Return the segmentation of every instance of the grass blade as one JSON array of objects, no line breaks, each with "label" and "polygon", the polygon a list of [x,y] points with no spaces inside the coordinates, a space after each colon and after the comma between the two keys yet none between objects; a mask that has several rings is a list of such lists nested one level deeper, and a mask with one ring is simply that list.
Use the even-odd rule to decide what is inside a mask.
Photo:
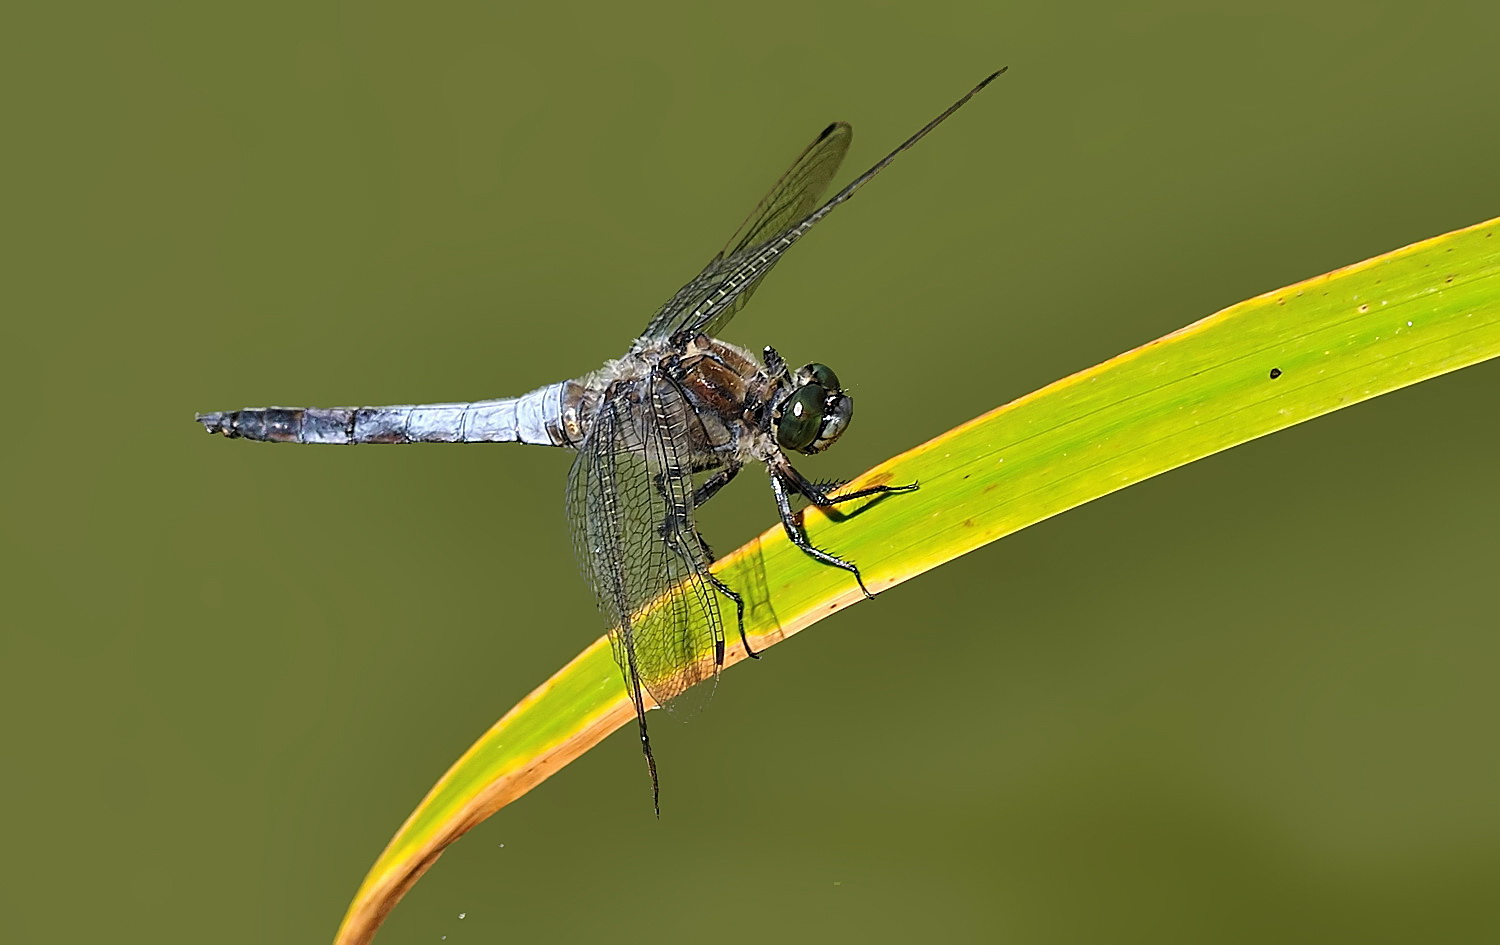
[{"label": "grass blade", "polygon": [[[998,408],[875,468],[848,487],[918,480],[921,490],[831,517],[814,508],[804,514],[811,538],[858,561],[871,589],[889,587],[1052,515],[1205,456],[1395,389],[1500,355],[1500,218],[1428,240],[1244,302]],[[606,642],[600,639],[512,709],[452,766],[400,829],[360,886],[337,937],[339,945],[368,942],[388,910],[453,840],[596,744],[634,716]],[[719,562],[715,571],[747,597],[747,632],[763,648],[862,598],[844,573],[813,562],[786,541],[779,525]],[[744,655],[732,647],[728,663]]]}]

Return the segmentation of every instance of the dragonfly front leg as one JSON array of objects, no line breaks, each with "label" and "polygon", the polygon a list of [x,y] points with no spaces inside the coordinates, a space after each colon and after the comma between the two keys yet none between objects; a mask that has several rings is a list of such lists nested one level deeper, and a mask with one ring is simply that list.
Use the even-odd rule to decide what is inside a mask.
[{"label": "dragonfly front leg", "polygon": [[787,479],[789,484],[818,507],[829,507],[845,502],[874,495],[903,493],[915,491],[919,488],[919,483],[915,482],[898,486],[878,485],[835,496],[831,494],[833,490],[807,480],[789,463],[783,462],[779,465],[782,473]]},{"label": "dragonfly front leg", "polygon": [[790,382],[791,374],[785,359],[770,345],[764,347],[763,358],[769,377],[774,381],[785,383]]},{"label": "dragonfly front leg", "polygon": [[770,476],[773,491],[784,530],[794,545],[816,560],[845,570],[852,574],[861,590],[868,599],[873,599],[874,595],[866,588],[859,570],[856,565],[818,548],[812,544],[791,506],[790,497],[787,491],[787,485],[774,467]]},{"label": "dragonfly front leg", "polygon": [[864,584],[861,572],[855,564],[814,546],[791,506],[788,486],[806,497],[815,505],[826,508],[843,502],[874,495],[915,491],[918,487],[917,483],[898,486],[875,486],[838,496],[831,496],[828,490],[806,479],[784,459],[768,463],[772,488],[784,530],[793,544],[814,559],[850,572],[867,599],[875,597]]}]

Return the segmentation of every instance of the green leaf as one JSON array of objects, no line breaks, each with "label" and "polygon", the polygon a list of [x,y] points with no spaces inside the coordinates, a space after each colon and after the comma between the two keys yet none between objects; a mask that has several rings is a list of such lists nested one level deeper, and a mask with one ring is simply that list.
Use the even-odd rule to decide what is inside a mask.
[{"label": "green leaf", "polygon": [[[804,516],[812,540],[857,560],[872,591],[899,583],[1012,532],[1136,482],[1274,431],[1500,354],[1500,218],[1449,233],[1239,304],[999,408],[878,466],[849,486],[920,481],[920,490],[829,515],[811,508]],[[398,831],[357,892],[336,940],[342,945],[369,941],[383,916],[453,840],[562,767],[634,717],[607,642],[599,640],[518,704],[453,765]],[[714,570],[747,598],[746,630],[759,647],[768,646],[863,598],[846,573],[817,563],[789,544],[779,525],[717,563]],[[744,658],[735,646],[726,662]]]}]

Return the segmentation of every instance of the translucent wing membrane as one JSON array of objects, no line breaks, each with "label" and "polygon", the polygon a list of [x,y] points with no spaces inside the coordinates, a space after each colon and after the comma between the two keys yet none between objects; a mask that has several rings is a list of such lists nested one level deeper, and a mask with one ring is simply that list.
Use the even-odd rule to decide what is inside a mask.
[{"label": "translucent wing membrane", "polygon": [[836,174],[852,142],[852,126],[842,121],[828,125],[802,152],[741,225],[719,256],[730,256],[780,233],[815,209],[828,185]]},{"label": "translucent wing membrane", "polygon": [[606,393],[572,469],[568,485],[568,515],[581,568],[593,589],[626,683],[644,726],[644,692],[661,705],[668,706],[690,687],[715,675],[723,652],[723,630],[716,590],[708,577],[709,558],[693,527],[692,479],[685,452],[692,437],[687,426],[698,422],[679,388],[659,370],[646,378],[616,382]]},{"label": "translucent wing membrane", "polygon": [[[642,335],[648,338],[665,338],[684,325],[674,323],[674,316],[691,312],[699,300],[717,283],[724,261],[783,232],[815,209],[842,162],[852,141],[852,128],[848,123],[838,122],[829,125],[808,145],[749,215],[725,246],[700,275],[681,290],[656,316]],[[719,322],[725,323],[746,304],[756,285],[752,284],[743,291]]]},{"label": "translucent wing membrane", "polygon": [[[742,306],[759,281],[792,244],[906,150],[913,146],[1005,70],[990,76],[818,208],[799,217],[792,210],[804,204],[811,208],[831,179],[853,135],[849,126],[836,124],[815,140],[751,215],[726,250],[670,299],[650,322],[642,336],[648,339],[664,339],[679,330],[700,331],[714,336]],[[826,156],[820,152],[825,137],[834,139]],[[774,229],[784,218],[788,221],[781,230]],[[847,129],[840,141],[839,128]],[[798,170],[807,165],[805,175]]]}]

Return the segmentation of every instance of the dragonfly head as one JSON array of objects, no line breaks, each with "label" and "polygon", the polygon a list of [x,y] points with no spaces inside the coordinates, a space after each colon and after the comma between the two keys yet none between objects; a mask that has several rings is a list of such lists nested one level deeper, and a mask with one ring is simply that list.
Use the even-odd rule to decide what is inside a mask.
[{"label": "dragonfly head", "polygon": [[837,376],[825,364],[811,363],[795,372],[790,390],[775,405],[772,416],[777,443],[784,449],[809,454],[820,452],[832,445],[846,429],[852,417],[852,399],[841,390]]}]

